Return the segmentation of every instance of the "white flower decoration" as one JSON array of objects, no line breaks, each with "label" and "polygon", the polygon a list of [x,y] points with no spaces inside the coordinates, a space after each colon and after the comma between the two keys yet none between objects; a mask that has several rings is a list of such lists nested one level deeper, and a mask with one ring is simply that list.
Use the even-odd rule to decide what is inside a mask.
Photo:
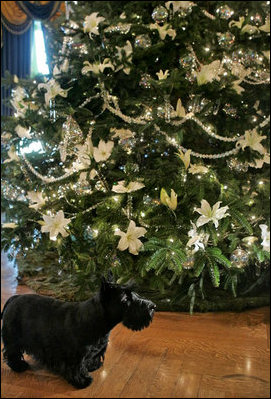
[{"label": "white flower decoration", "polygon": [[92,72],[95,74],[103,73],[105,68],[110,68],[114,71],[114,67],[109,59],[110,58],[105,58],[103,62],[102,63],[98,63],[90,64],[89,61],[84,61],[83,65],[84,64],[85,65],[82,69],[82,74],[87,74],[88,72]]},{"label": "white flower decoration", "polygon": [[142,188],[146,186],[142,183],[138,182],[129,182],[129,183],[126,187],[125,185],[125,181],[123,180],[124,181],[119,181],[117,185],[113,185],[112,190],[113,191],[117,193],[128,193],[142,189]]},{"label": "white flower decoration", "polygon": [[115,134],[111,137],[114,138],[120,138],[121,140],[125,140],[134,136],[134,134],[131,130],[127,129],[122,129],[112,128],[111,127],[110,132],[115,132]]},{"label": "white flower decoration", "polygon": [[29,207],[34,209],[37,210],[43,206],[46,202],[46,198],[43,197],[43,193],[42,192],[34,191],[28,191],[27,196],[26,196],[32,203],[32,205],[29,205]]},{"label": "white flower decoration", "polygon": [[26,90],[19,86],[16,89],[12,90],[12,99],[10,102],[16,112],[16,116],[23,118],[24,118],[25,114],[26,110],[27,112],[28,107],[27,103],[24,102],[24,98],[27,96],[25,91]]},{"label": "white flower decoration", "polygon": [[92,34],[96,35],[100,35],[99,34],[98,28],[100,23],[106,19],[103,17],[98,17],[98,13],[96,12],[85,17],[83,27],[84,33],[88,33],[91,40],[92,39],[93,41]]},{"label": "white flower decoration", "polygon": [[239,79],[234,81],[233,80],[232,87],[237,93],[237,94],[241,95],[241,94],[244,90],[244,89],[241,85],[240,87],[240,83],[244,80],[243,79]]},{"label": "white flower decoration", "polygon": [[246,147],[250,147],[252,150],[257,151],[262,154],[266,153],[266,150],[261,143],[262,140],[266,139],[267,136],[262,136],[257,133],[256,129],[252,129],[254,130],[250,130],[246,131],[244,137],[238,140],[238,145],[240,145],[243,151]]},{"label": "white flower decoration", "polygon": [[63,97],[67,97],[69,89],[66,90],[61,88],[58,82],[55,81],[55,79],[51,79],[46,83],[40,83],[38,86],[38,90],[42,89],[42,88],[46,90],[45,97],[45,102],[48,107],[50,100],[55,98],[58,94],[59,95]]},{"label": "white flower decoration", "polygon": [[187,9],[195,5],[193,2],[189,1],[169,1],[165,3],[166,8],[169,9],[170,9],[170,5],[172,4],[173,8],[173,14],[181,9]]},{"label": "white flower decoration", "polygon": [[127,40],[126,43],[126,45],[122,47],[116,46],[117,52],[117,57],[121,60],[123,57],[123,52],[124,50],[125,56],[129,61],[133,52],[133,48],[131,42]]},{"label": "white flower decoration", "polygon": [[270,31],[270,15],[269,15],[266,17],[265,24],[259,27],[260,30],[264,32],[269,33]]},{"label": "white flower decoration", "polygon": [[174,116],[177,117],[179,117],[184,118],[186,115],[185,109],[182,104],[180,97],[177,102],[176,109],[175,113],[174,111]]},{"label": "white flower decoration", "polygon": [[13,229],[17,227],[18,227],[18,225],[12,222],[8,223],[2,223],[2,228],[9,228]]},{"label": "white flower decoration", "polygon": [[164,40],[167,34],[169,36],[174,40],[176,36],[176,32],[174,29],[170,28],[169,29],[169,24],[165,24],[161,26],[159,24],[155,23],[156,24],[150,24],[150,29],[152,30],[157,29],[161,40]]},{"label": "white flower decoration", "polygon": [[66,230],[67,225],[71,222],[71,219],[67,219],[64,217],[64,213],[61,209],[60,211],[58,211],[56,215],[51,216],[47,215],[43,215],[43,217],[44,221],[39,221],[42,226],[41,230],[44,234],[44,232],[49,232],[50,238],[50,239],[55,241],[59,233],[60,234],[64,237],[67,237],[69,234]]},{"label": "white flower decoration", "polygon": [[190,248],[193,244],[195,247],[193,253],[197,252],[200,248],[203,249],[204,249],[206,244],[207,244],[209,238],[209,234],[203,232],[199,233],[198,233],[196,225],[191,221],[192,227],[192,229],[188,231],[188,236],[191,237],[189,241],[188,241],[186,245]]},{"label": "white flower decoration", "polygon": [[129,252],[135,255],[138,255],[139,250],[143,244],[142,243],[138,238],[144,236],[147,232],[146,228],[140,227],[136,227],[136,226],[135,222],[131,220],[130,222],[126,233],[122,231],[118,230],[113,234],[116,235],[121,236],[121,238],[118,244],[118,249],[122,251],[127,250],[125,249],[129,248]]},{"label": "white flower decoration", "polygon": [[191,152],[190,148],[189,150],[187,150],[184,154],[181,149],[180,149],[178,153],[175,154],[181,159],[185,166],[185,169],[189,169],[188,168],[190,164],[190,156]]},{"label": "white flower decoration", "polygon": [[53,76],[55,76],[61,74],[61,72],[67,72],[69,68],[69,61],[66,57],[63,62],[60,66],[60,67],[59,69],[57,65],[54,66],[53,71]]},{"label": "white flower decoration", "polygon": [[[133,48],[131,42],[127,40],[126,43],[126,45],[122,47],[116,46],[117,52],[116,56],[120,59],[118,60],[122,60],[124,56],[123,55],[123,51],[126,59],[125,61],[129,63],[133,62],[132,61],[132,56]],[[124,65],[121,65],[117,67],[116,72],[122,69],[124,73],[129,74],[131,68],[128,66],[124,67]]]},{"label": "white flower decoration", "polygon": [[208,167],[202,166],[204,165],[196,164],[190,164],[190,166],[188,170],[189,173],[194,174],[204,174],[208,173],[209,170]]},{"label": "white flower decoration", "polygon": [[172,210],[175,210],[177,207],[177,195],[173,189],[171,189],[171,197],[169,197],[169,196],[164,188],[162,188],[160,193],[160,197],[161,203],[167,206]]},{"label": "white flower decoration", "polygon": [[253,167],[258,169],[263,167],[264,163],[270,164],[270,154],[266,152],[264,155],[264,157],[260,159],[254,159],[254,162],[256,163],[249,163],[249,166]]},{"label": "white flower decoration", "polygon": [[22,125],[17,125],[15,129],[16,132],[18,136],[22,138],[26,138],[31,139],[31,137],[30,133],[31,127],[28,128],[28,129],[21,126]]},{"label": "white flower decoration", "polygon": [[261,244],[264,250],[270,252],[270,231],[268,230],[268,226],[265,224],[264,224],[259,225],[259,226],[261,230],[261,237],[263,241],[262,240]]},{"label": "white flower decoration", "polygon": [[196,76],[198,85],[202,85],[213,81],[214,80],[218,80],[220,79],[219,74],[220,74],[222,69],[220,60],[216,60],[211,63],[206,65],[201,65],[201,68],[199,72],[196,72]]},{"label": "white flower decoration", "polygon": [[12,146],[8,152],[8,154],[9,158],[3,161],[5,162],[2,163],[8,163],[14,161],[18,162],[19,160],[20,162],[20,159],[17,154],[14,146]]},{"label": "white flower decoration", "polygon": [[243,16],[241,17],[239,17],[239,21],[233,21],[235,20],[230,21],[229,25],[230,29],[232,26],[236,26],[237,28],[241,29],[242,26],[245,20],[245,17]]},{"label": "white flower decoration", "polygon": [[96,162],[100,162],[105,161],[110,157],[114,146],[114,142],[112,141],[104,142],[106,141],[100,140],[98,147],[94,147],[93,150],[93,156]]},{"label": "white flower decoration", "polygon": [[155,74],[157,75],[159,80],[163,80],[167,79],[168,75],[169,75],[169,71],[167,69],[164,73],[161,69],[160,71]]},{"label": "white flower decoration", "polygon": [[210,204],[205,200],[203,199],[201,202],[201,208],[197,208],[194,210],[203,216],[200,216],[196,223],[196,226],[199,227],[211,221],[212,221],[217,229],[218,226],[218,220],[230,215],[225,212],[230,208],[227,206],[220,208],[221,201],[219,201],[211,208]]}]

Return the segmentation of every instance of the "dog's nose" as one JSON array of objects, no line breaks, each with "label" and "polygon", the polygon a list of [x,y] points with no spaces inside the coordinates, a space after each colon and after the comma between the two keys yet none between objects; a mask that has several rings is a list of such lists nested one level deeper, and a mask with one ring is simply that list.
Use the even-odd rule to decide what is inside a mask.
[{"label": "dog's nose", "polygon": [[155,310],[156,308],[156,304],[152,303],[150,306],[151,309]]}]

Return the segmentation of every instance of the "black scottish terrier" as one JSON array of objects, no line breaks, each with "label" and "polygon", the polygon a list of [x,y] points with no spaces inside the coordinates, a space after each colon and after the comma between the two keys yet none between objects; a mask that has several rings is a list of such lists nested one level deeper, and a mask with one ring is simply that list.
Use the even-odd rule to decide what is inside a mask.
[{"label": "black scottish terrier", "polygon": [[11,369],[17,372],[25,371],[29,366],[24,360],[23,353],[25,352],[33,356],[50,370],[62,376],[70,383],[77,388],[85,388],[92,382],[92,378],[88,373],[101,367],[104,360],[110,332],[120,321],[128,328],[135,331],[141,330],[149,325],[152,320],[156,305],[151,301],[141,297],[128,287],[118,285],[103,278],[100,290],[93,298],[82,302],[65,302],[49,297],[41,296],[34,294],[16,295],[9,298],[5,305],[1,316],[3,320],[2,333],[4,358]]}]

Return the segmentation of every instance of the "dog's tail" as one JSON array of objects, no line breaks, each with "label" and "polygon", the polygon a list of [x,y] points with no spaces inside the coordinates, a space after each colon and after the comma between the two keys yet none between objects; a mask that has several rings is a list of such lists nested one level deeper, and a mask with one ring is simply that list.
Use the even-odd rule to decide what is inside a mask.
[{"label": "dog's tail", "polygon": [[6,302],[1,313],[1,318],[2,320],[5,311],[7,307],[15,298],[19,296],[20,295],[15,295],[11,297],[6,301]]}]

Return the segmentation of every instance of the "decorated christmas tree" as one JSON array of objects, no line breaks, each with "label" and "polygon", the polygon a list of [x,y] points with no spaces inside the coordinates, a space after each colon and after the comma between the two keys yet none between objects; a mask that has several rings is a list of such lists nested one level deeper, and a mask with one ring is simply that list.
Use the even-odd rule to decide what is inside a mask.
[{"label": "decorated christmas tree", "polygon": [[[166,2],[139,1],[87,2],[68,2],[67,15],[48,27],[52,35],[46,40],[52,62],[50,76],[38,76],[33,80],[20,80],[13,88],[11,103],[15,115],[2,120],[2,204],[7,220],[2,226],[2,247],[16,258],[22,276],[28,275],[47,291],[53,286],[53,295],[76,299],[85,297],[96,288],[101,277],[111,270],[118,282],[134,281],[139,289],[157,302],[160,309],[188,310],[239,309],[268,303],[269,259],[269,95],[269,41],[270,31],[269,2],[170,1]],[[6,83],[11,83],[12,77],[7,75]]]}]

